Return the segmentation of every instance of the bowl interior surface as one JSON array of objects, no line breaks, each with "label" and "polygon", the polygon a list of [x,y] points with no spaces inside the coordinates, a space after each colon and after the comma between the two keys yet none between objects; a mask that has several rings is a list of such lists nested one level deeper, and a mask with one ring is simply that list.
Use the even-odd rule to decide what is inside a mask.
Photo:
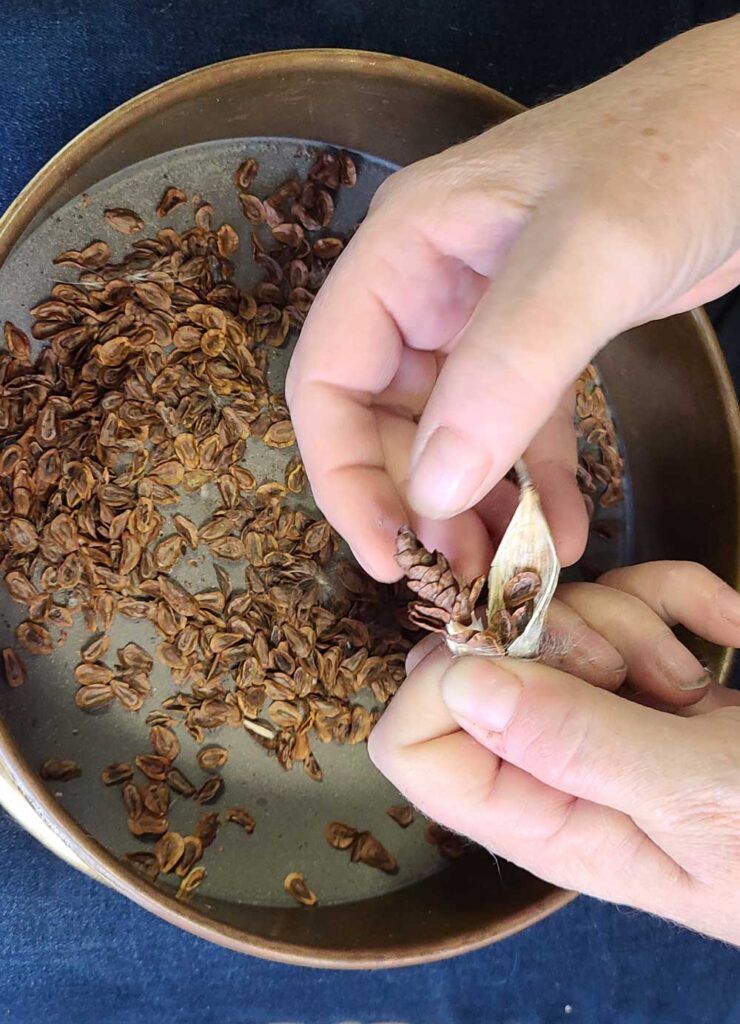
[{"label": "bowl interior surface", "polygon": [[[210,938],[262,955],[304,963],[365,966],[418,961],[470,949],[532,922],[570,897],[511,866],[498,866],[481,850],[447,865],[423,839],[421,822],[403,832],[383,812],[401,798],[370,766],[364,747],[319,749],[326,780],[318,786],[295,770],[287,775],[241,734],[212,735],[231,749],[224,806],[245,805],[259,821],[253,837],[223,831],[206,864],[209,882],[188,907],[128,874],[115,857],[136,846],[128,835],[118,793],[100,785],[99,770],[146,747],[143,721],[118,711],[88,719],[72,704],[71,644],[50,659],[28,659],[31,679],[21,691],[2,690],[0,747],[21,790],[99,875],[151,909]],[[263,168],[257,187],[263,195],[291,170],[306,171],[319,140],[362,152],[360,182],[340,203],[335,226],[344,232],[361,218],[376,187],[393,168],[439,150],[518,112],[515,103],[455,75],[405,61],[369,55],[311,51],[231,61],[168,83],[111,114],[68,147],[34,180],[0,225],[0,317],[24,324],[28,309],[46,295],[52,278],[50,256],[99,236],[123,249],[127,242],[103,226],[102,209],[129,205],[146,217],[169,182],[201,195],[214,205],[217,217],[245,229],[231,181],[232,170],[247,155],[257,155]],[[734,583],[737,578],[737,492],[727,482],[727,467],[737,467],[737,408],[711,331],[701,318],[689,314],[636,329],[604,351],[599,363],[628,466],[628,505],[619,524],[619,546],[591,551],[598,563],[673,557],[700,560]],[[397,855],[402,868],[395,878],[354,864],[328,848],[322,835],[325,822],[338,819],[368,826]],[[74,757],[83,765],[83,778],[45,790],[35,775],[39,762],[49,756]],[[321,905],[307,912],[292,905],[282,890],[282,879],[290,870],[302,870],[320,893]],[[0,602],[0,637],[4,646],[21,615],[3,593]],[[727,669],[728,653],[701,645],[701,653],[718,675]],[[209,586],[210,559],[192,570]],[[157,683],[156,705],[169,690],[164,674]],[[112,647],[132,626],[115,624]],[[184,742],[183,756],[194,764],[195,745]],[[279,358],[271,371],[280,377],[286,368]]]}]

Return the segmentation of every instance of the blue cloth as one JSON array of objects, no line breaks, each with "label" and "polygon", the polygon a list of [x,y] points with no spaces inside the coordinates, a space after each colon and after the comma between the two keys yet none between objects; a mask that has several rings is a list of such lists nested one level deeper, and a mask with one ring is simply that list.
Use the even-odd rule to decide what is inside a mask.
[{"label": "blue cloth", "polygon": [[[524,933],[481,952],[437,965],[362,974],[296,969],[245,958],[184,934],[67,867],[0,813],[0,1016],[13,1024],[125,1024],[160,1019],[170,1024],[244,1024],[402,1021],[417,1024],[740,1024],[739,952],[645,916],[583,899]],[[141,90],[197,66],[244,53],[288,47],[349,46],[403,54],[459,70],[529,103],[583,84],[692,24],[733,13],[738,6],[728,0],[606,0],[494,0],[426,0],[423,5],[386,0],[273,0],[257,3],[246,0],[43,0],[0,0],[0,210],[55,151],[94,119]],[[738,303],[725,303],[717,313],[726,327],[730,360],[740,372]]]},{"label": "blue cloth", "polygon": [[136,1024],[158,1020],[170,1024],[326,1024],[398,1021],[410,1024],[698,1024],[736,1024],[740,1019],[740,990],[737,983],[740,953],[636,912],[620,910],[584,898],[523,933],[487,949],[443,963],[407,969],[357,973],[295,968],[244,957],[183,933],[63,864],[5,817],[0,817],[0,922],[0,1019],[19,1024]]}]

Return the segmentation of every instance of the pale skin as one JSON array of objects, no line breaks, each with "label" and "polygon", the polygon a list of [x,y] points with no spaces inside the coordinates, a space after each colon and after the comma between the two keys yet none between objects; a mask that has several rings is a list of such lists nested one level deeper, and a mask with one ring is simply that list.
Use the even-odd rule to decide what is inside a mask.
[{"label": "pale skin", "polygon": [[[575,482],[576,447],[572,424],[574,379],[608,340],[631,326],[692,308],[740,284],[740,16],[678,37],[590,87],[514,118],[479,137],[399,172],[386,183],[312,308],[291,365],[286,394],[317,503],[370,573],[381,581],[399,578],[393,554],[396,529],[410,521],[427,547],[442,549],[465,578],[484,570],[516,496],[502,477],[523,451],[538,487],[564,564],[578,560],[586,541],[587,516]],[[370,749],[382,770],[425,812],[554,882],[661,914],[740,943],[740,818],[737,697],[702,681],[699,662],[665,636],[655,650],[641,631],[658,618],[681,621],[720,644],[740,645],[740,597],[698,567],[638,566],[593,591],[564,590],[554,613],[565,636],[588,628],[589,645],[616,651],[643,703],[610,693],[583,639],[560,666],[467,658],[450,665],[442,649],[428,655],[412,672],[373,736]],[[508,693],[511,722],[491,710]],[[664,710],[644,706],[659,698]]]}]

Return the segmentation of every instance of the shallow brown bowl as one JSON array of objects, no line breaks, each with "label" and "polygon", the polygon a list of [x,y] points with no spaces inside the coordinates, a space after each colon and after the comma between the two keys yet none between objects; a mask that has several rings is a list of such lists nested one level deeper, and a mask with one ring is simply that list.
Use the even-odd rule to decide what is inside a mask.
[{"label": "shallow brown bowl", "polygon": [[[312,139],[364,152],[396,164],[406,164],[460,141],[522,110],[518,105],[495,91],[443,70],[398,58],[350,51],[318,50],[267,54],[234,60],[193,72],[139,96],[102,119],[67,146],[35,177],[0,220],[0,269],[13,249],[70,200],[109,176],[156,154],[207,141],[264,136]],[[182,905],[167,894],[133,877],[106,848],[75,821],[38,779],[21,721],[11,715],[0,727],[0,800],[55,851],[153,912],[205,938],[245,952],[291,963],[335,967],[396,966],[441,958],[480,947],[526,927],[567,903],[572,896],[504,863],[499,871],[481,850],[428,877],[386,894],[310,910],[218,898]],[[704,314],[698,312],[641,327],[604,352],[600,364],[628,462],[632,554],[638,560],[669,557],[702,561],[736,586],[738,581],[738,490],[740,451],[737,402],[717,342]],[[701,654],[720,679],[729,671],[730,652],[702,646]]]}]

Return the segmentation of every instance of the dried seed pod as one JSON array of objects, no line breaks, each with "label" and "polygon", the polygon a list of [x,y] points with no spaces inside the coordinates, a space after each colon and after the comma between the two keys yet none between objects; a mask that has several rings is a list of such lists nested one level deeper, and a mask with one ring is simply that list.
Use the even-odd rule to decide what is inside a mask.
[{"label": "dried seed pod", "polygon": [[25,665],[23,661],[13,648],[4,648],[2,652],[3,668],[6,682],[9,687],[14,688],[18,688],[27,682],[27,673]]},{"label": "dried seed pod", "polygon": [[41,766],[40,771],[41,778],[47,781],[68,781],[81,776],[81,769],[79,765],[76,761],[68,759],[56,759],[52,758],[44,761]]},{"label": "dried seed pod", "polygon": [[285,891],[290,895],[299,903],[305,906],[314,906],[317,902],[317,898],[316,894],[308,885],[303,874],[298,872],[292,872],[286,876],[283,884]]},{"label": "dried seed pod", "polygon": [[255,828],[255,820],[244,808],[229,808],[225,813],[225,817],[227,822],[235,823],[243,828],[248,834],[252,834]]}]

